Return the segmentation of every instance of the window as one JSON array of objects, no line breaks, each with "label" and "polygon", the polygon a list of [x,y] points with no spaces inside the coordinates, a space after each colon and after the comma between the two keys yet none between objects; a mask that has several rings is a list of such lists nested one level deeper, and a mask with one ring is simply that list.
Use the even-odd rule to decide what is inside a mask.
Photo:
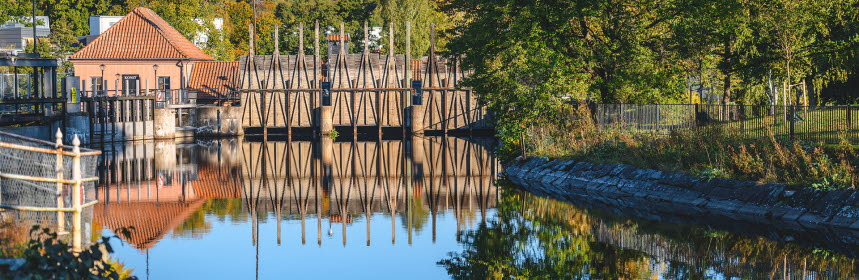
[{"label": "window", "polygon": [[103,81],[102,77],[90,77],[90,84],[91,82],[90,90],[97,93],[101,93],[104,90],[103,85]]},{"label": "window", "polygon": [[170,76],[159,76],[157,80],[157,89],[170,89]]},{"label": "window", "polygon": [[121,81],[124,95],[139,95],[139,87],[140,87],[139,83],[140,79],[138,74],[125,74],[121,75],[122,79]]}]

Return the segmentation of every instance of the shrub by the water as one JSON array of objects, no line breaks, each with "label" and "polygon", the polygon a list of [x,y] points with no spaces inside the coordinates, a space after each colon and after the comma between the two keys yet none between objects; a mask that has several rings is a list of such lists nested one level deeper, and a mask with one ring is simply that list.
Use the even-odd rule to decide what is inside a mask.
[{"label": "shrub by the water", "polygon": [[765,138],[751,138],[729,128],[717,125],[690,130],[675,130],[666,135],[658,135],[651,132],[628,129],[620,125],[613,129],[597,129],[586,106],[579,106],[569,112],[572,120],[546,120],[543,125],[530,128],[524,138],[528,156],[541,156],[594,162],[630,164],[637,167],[684,173],[707,178],[726,178],[755,181],[763,183],[781,183],[821,189],[842,189],[855,187],[857,158],[853,156],[855,149],[845,139],[838,145],[826,145],[821,142],[804,142],[778,138],[771,133]]},{"label": "shrub by the water", "polygon": [[48,230],[35,225],[30,232],[31,238],[26,244],[21,256],[25,261],[24,265],[14,271],[5,273],[1,278],[6,279],[138,279],[131,275],[132,271],[125,268],[118,262],[112,260],[107,256],[114,251],[108,241],[111,237],[107,237],[86,247],[79,253],[74,253],[70,245],[58,238],[57,234]]}]

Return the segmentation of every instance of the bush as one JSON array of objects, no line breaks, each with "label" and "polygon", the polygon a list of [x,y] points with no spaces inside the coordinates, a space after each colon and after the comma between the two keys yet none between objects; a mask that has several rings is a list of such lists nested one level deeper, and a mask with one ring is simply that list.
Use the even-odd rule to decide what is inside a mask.
[{"label": "bush", "polygon": [[108,255],[114,252],[108,241],[117,236],[109,237],[103,237],[100,242],[96,242],[85,248],[79,253],[73,253],[70,246],[66,243],[61,241],[56,234],[47,229],[43,229],[35,225],[30,232],[31,238],[23,252],[24,265],[4,278],[9,279],[138,279],[130,274],[132,273],[114,261],[109,260]]},{"label": "bush", "polygon": [[837,189],[854,188],[856,159],[853,147],[846,140],[836,146],[828,146],[820,142],[804,142],[778,139],[771,133],[765,138],[748,138],[730,128],[716,125],[689,130],[676,130],[667,135],[659,135],[646,131],[638,131],[619,125],[613,128],[597,129],[593,123],[587,106],[580,106],[569,113],[570,119],[562,122],[546,120],[543,125],[529,128],[525,138],[528,155],[596,162],[629,164],[635,166],[711,178],[726,178],[756,181],[762,183],[784,183],[821,189]]}]

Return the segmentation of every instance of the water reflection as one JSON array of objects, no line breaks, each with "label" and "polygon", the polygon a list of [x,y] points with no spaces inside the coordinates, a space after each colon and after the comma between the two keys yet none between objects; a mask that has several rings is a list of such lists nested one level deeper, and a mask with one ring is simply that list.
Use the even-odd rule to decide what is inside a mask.
[{"label": "water reflection", "polygon": [[95,236],[125,227],[135,227],[124,241],[132,246],[115,246],[117,257],[144,279],[185,278],[217,279],[282,278],[286,275],[302,278],[484,279],[488,278],[565,279],[856,279],[858,241],[841,234],[833,244],[822,231],[793,236],[800,240],[819,239],[815,242],[783,242],[790,239],[767,227],[755,234],[729,227],[714,228],[635,219],[616,208],[613,215],[588,208],[514,191],[502,191],[495,185],[498,163],[491,153],[494,140],[430,137],[393,141],[347,142],[308,142],[300,141],[258,142],[236,139],[187,143],[149,142],[106,147],[100,166],[102,184],[97,193],[100,202],[94,209]]},{"label": "water reflection", "polygon": [[[258,142],[233,139],[182,144],[170,142],[144,142],[104,147],[105,152],[100,165],[101,185],[97,193],[100,203],[94,208],[96,224],[110,231],[133,226],[132,234],[123,239],[147,257],[145,263],[131,266],[149,268],[149,251],[158,247],[166,240],[203,240],[221,233],[224,222],[246,226],[251,230],[241,238],[249,239],[258,259],[260,247],[281,246],[286,236],[322,247],[323,242],[335,242],[344,248],[357,240],[361,246],[373,246],[381,235],[393,245],[400,243],[412,245],[417,237],[431,244],[437,241],[441,222],[456,228],[447,230],[445,248],[455,248],[455,232],[488,217],[500,194],[494,183],[499,164],[490,151],[495,140],[488,138],[417,137],[404,141],[336,142],[329,139],[319,142],[294,141]],[[263,224],[273,225],[274,240],[262,240],[267,233]],[[283,230],[294,222],[298,224],[291,233]],[[362,234],[355,236],[355,227],[362,227]],[[379,229],[380,223],[390,224]]]},{"label": "water reflection", "polygon": [[462,243],[465,248],[440,261],[454,279],[490,279],[503,275],[507,278],[546,279],[855,279],[859,270],[855,259],[826,249],[802,246],[795,243],[780,243],[766,238],[732,233],[706,227],[660,223],[602,213],[598,211],[582,209],[571,204],[524,193],[505,192],[501,197],[496,216],[474,229],[463,232]]}]

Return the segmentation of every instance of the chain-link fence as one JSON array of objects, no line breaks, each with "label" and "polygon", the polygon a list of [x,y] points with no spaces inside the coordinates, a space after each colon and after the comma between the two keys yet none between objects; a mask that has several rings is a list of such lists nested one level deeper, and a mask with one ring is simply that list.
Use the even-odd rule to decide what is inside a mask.
[{"label": "chain-link fence", "polygon": [[91,205],[97,202],[95,198],[97,175],[97,162],[100,151],[79,148],[79,141],[74,141],[75,146],[57,145],[62,142],[60,132],[56,143],[38,140],[0,131],[0,210],[0,218],[14,221],[18,228],[28,229],[35,224],[47,227],[60,233],[70,233],[73,242],[77,241],[74,247],[79,247],[80,240],[90,240],[92,215]]},{"label": "chain-link fence", "polygon": [[821,141],[827,143],[838,143],[843,140],[853,143],[859,142],[859,127],[852,117],[858,109],[852,106],[791,106],[745,105],[695,104],[592,104],[591,108],[595,122],[601,130],[619,129],[666,134],[673,130],[684,129],[694,129],[707,126],[720,126],[733,132],[753,138],[763,138],[771,135],[777,138],[787,138],[811,141]]}]

